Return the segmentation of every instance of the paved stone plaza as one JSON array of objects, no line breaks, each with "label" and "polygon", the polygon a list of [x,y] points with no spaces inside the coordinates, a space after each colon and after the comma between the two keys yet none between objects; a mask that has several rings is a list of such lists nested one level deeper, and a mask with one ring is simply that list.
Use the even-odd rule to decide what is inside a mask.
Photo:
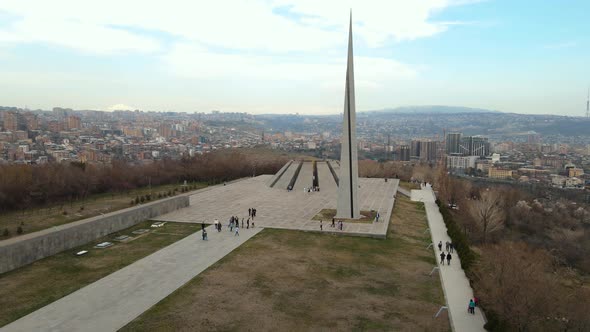
[{"label": "paved stone plaza", "polygon": [[[224,186],[218,186],[200,191],[190,197],[190,206],[158,217],[153,219],[164,221],[202,223],[211,223],[217,218],[226,226],[231,215],[247,220],[249,208],[257,208],[255,223],[257,227],[289,229],[312,231],[319,231],[319,221],[311,220],[315,215],[323,209],[336,209],[336,187],[329,186],[323,187],[320,192],[305,192],[301,190],[290,191],[266,186],[271,175],[263,175],[231,183]],[[359,197],[361,204],[361,211],[375,210],[379,212],[381,217],[379,222],[366,223],[344,223],[344,231],[337,231],[329,226],[331,220],[324,220],[324,231],[342,233],[353,235],[379,237],[385,237],[392,208],[399,181],[369,178],[359,178]]]}]

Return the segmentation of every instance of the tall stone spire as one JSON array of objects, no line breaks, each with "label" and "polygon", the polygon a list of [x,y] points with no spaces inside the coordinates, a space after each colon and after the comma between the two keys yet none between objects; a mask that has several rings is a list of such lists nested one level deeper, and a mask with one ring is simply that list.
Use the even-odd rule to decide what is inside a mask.
[{"label": "tall stone spire", "polygon": [[349,28],[348,55],[346,78],[344,109],[343,129],[341,147],[340,170],[337,205],[337,218],[352,218],[356,219],[360,218],[360,212],[358,196],[358,161],[357,152],[356,129],[355,95],[354,82],[353,53],[352,30],[352,15],[351,13]]}]

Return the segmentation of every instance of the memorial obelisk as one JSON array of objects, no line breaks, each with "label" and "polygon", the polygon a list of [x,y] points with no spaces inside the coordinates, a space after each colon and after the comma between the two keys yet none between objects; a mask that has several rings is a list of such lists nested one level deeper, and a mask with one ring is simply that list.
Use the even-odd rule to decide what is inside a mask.
[{"label": "memorial obelisk", "polygon": [[351,13],[349,28],[348,53],[345,93],[343,128],[341,146],[340,171],[337,201],[337,218],[347,218],[356,219],[360,218],[360,211],[358,197],[358,161],[357,152],[356,129],[355,97],[354,80],[353,55],[352,32],[352,15]]}]

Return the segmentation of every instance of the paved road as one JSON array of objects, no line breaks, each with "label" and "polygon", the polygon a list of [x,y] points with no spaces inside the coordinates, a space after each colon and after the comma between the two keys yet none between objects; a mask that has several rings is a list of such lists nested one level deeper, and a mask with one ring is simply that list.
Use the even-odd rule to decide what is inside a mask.
[{"label": "paved road", "polygon": [[151,307],[259,232],[262,228],[240,230],[240,236],[235,236],[226,229],[219,233],[208,227],[209,241],[202,241],[200,231],[130,265],[102,279],[44,307],[4,327],[0,331],[116,331]]},{"label": "paved road", "polygon": [[[460,332],[485,331],[484,326],[485,320],[480,310],[477,307],[474,315],[466,313],[469,300],[473,298],[473,291],[465,274],[461,266],[459,257],[455,252],[452,256],[451,265],[438,265],[440,269],[439,272],[445,296],[449,310],[449,314],[452,330]],[[446,241],[452,242],[448,235],[446,226],[435,202],[435,197],[429,185],[420,190],[411,190],[412,200],[424,202],[427,214],[428,222],[434,246],[434,254],[437,262],[440,262],[439,252],[437,245],[442,240],[444,250]]]}]

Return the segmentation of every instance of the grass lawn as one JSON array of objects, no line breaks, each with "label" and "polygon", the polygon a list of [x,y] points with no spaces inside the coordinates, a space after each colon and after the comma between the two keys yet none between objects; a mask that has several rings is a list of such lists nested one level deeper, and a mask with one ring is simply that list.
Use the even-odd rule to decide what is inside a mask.
[{"label": "grass lawn", "polygon": [[[119,232],[111,234],[88,244],[35,262],[26,266],[0,275],[0,327],[5,325],[58,299],[63,297],[166,246],[175,242],[200,229],[202,225],[181,223],[167,223],[163,227],[154,229],[149,228],[152,222],[146,221],[135,226]],[[113,242],[114,246],[104,249],[92,249],[94,245],[104,241]],[[127,235],[134,238],[126,242],[117,242],[112,239],[120,235]],[[147,234],[135,235],[130,232],[142,228],[151,230]],[[78,257],[73,254],[81,250],[89,250],[88,254]]]},{"label": "grass lawn", "polygon": [[273,229],[266,229],[241,246],[126,326],[122,331],[173,331],[178,330],[257,331],[349,330],[356,331],[373,330],[396,331],[451,331],[446,314],[434,320],[433,315],[445,301],[438,276],[427,276],[435,264],[431,251],[425,249],[430,241],[429,235],[423,233],[427,226],[423,205],[398,195],[393,212],[387,240]]},{"label": "grass lawn", "polygon": [[[127,208],[133,206],[129,203],[138,196],[148,195],[151,190],[152,196],[157,197],[158,193],[164,193],[177,188],[181,188],[179,184],[172,185],[152,186],[152,188],[143,188],[132,190],[127,193],[110,193],[93,195],[86,199],[77,201],[70,203],[57,204],[46,208],[36,208],[22,211],[0,214],[0,240],[6,239],[17,234],[17,228],[22,224],[23,234],[29,233],[91,217]],[[197,189],[205,188],[207,183],[196,183]],[[9,230],[10,236],[6,237],[2,235],[5,229]]]},{"label": "grass lawn", "polygon": [[[373,210],[371,211],[360,211],[361,217],[360,219],[337,218],[341,220],[347,223],[372,223],[376,217],[377,211]],[[311,219],[319,221],[321,220],[329,222],[335,217],[337,212],[336,209],[323,209]]]},{"label": "grass lawn", "polygon": [[413,183],[404,181],[400,181],[399,184],[399,186],[407,190],[418,189],[420,189],[420,184],[418,183]]}]

